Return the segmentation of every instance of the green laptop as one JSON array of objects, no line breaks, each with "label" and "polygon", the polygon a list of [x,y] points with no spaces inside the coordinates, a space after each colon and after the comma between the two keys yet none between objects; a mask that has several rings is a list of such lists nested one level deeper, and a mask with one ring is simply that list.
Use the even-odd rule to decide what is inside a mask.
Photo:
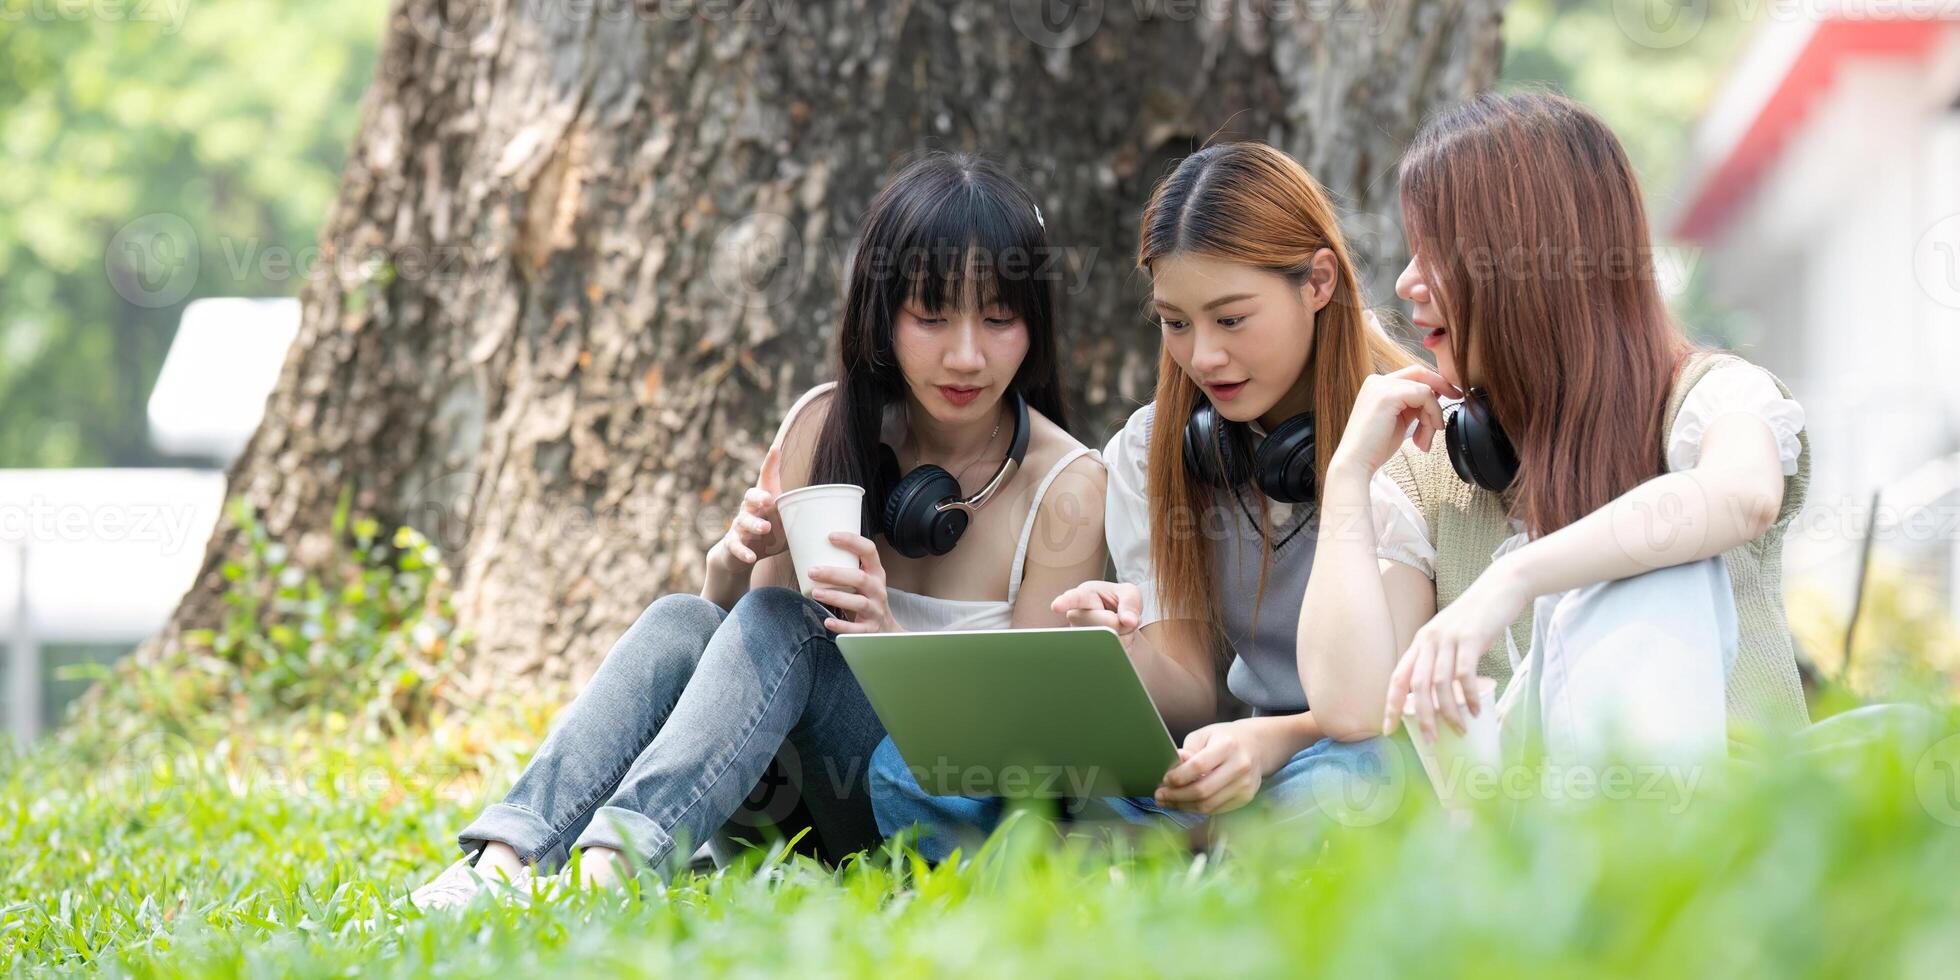
[{"label": "green laptop", "polygon": [[936,795],[1054,798],[1151,795],[1177,759],[1177,749],[1114,631],[1101,627],[840,635],[836,642],[868,699],[924,790]]}]

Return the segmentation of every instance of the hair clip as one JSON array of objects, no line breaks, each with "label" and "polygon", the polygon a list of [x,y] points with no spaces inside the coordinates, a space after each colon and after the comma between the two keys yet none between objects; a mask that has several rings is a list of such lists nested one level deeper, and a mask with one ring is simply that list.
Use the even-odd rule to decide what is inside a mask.
[{"label": "hair clip", "polygon": [[1033,205],[1034,214],[1038,222],[1045,231],[1045,221],[1038,204]]}]

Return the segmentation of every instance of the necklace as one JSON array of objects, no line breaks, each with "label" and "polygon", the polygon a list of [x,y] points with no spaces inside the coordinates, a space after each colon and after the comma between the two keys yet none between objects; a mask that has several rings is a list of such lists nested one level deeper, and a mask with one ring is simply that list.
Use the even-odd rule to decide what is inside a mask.
[{"label": "necklace", "polygon": [[983,450],[972,460],[968,462],[952,473],[955,481],[963,483],[965,472],[988,455],[993,443],[1001,431],[1002,421],[998,416]]},{"label": "necklace", "polygon": [[983,458],[990,455],[989,451],[1001,428],[1001,422],[998,418],[982,451],[973,461],[969,462],[959,469],[954,475],[955,481],[963,483],[965,473]]}]

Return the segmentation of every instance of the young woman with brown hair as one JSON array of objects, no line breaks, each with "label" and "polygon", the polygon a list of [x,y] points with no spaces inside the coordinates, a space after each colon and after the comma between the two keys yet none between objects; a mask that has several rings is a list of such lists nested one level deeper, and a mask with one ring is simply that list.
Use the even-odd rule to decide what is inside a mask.
[{"label": "young woman with brown hair", "polygon": [[[1413,257],[1397,284],[1438,363],[1371,380],[1363,388],[1323,487],[1326,521],[1301,616],[1300,663],[1323,728],[1338,738],[1369,738],[1392,730],[1412,700],[1417,738],[1434,738],[1438,716],[1461,732],[1468,713],[1497,710],[1507,751],[1528,746],[1555,761],[1688,761],[1724,751],[1729,720],[1790,728],[1806,718],[1782,606],[1780,555],[1783,528],[1802,504],[1809,460],[1801,409],[1772,375],[1734,356],[1699,349],[1680,334],[1659,296],[1639,187],[1621,145],[1594,114],[1561,96],[1486,94],[1442,114],[1423,128],[1401,164],[1402,205]],[[1502,684],[1497,704],[1482,703],[1473,679],[1480,674]],[[1468,396],[1446,421],[1441,398],[1464,396]],[[1334,513],[1369,514],[1369,520],[1332,521]]]},{"label": "young woman with brown hair", "polygon": [[[1119,582],[1087,581],[1054,601],[1074,625],[1105,625],[1118,632],[1154,702],[1183,749],[1153,798],[1107,801],[1125,818],[1161,817],[1164,807],[1182,811],[1183,822],[1241,807],[1258,795],[1288,810],[1309,802],[1309,780],[1320,772],[1381,772],[1380,745],[1342,745],[1326,740],[1296,670],[1297,607],[1314,554],[1317,490],[1335,453],[1329,434],[1341,432],[1365,378],[1411,360],[1368,316],[1332,203],[1297,161],[1261,142],[1209,146],[1185,160],[1158,185],[1143,216],[1138,266],[1150,276],[1162,348],[1155,400],[1136,411],[1103,452],[1110,476],[1103,521]],[[986,828],[1000,817],[999,801],[925,795],[888,739],[873,756],[873,803],[883,832],[923,823],[922,855],[943,859],[953,828]],[[1252,717],[1220,723],[1216,667],[1221,652],[1228,658],[1227,688],[1255,711]]]}]

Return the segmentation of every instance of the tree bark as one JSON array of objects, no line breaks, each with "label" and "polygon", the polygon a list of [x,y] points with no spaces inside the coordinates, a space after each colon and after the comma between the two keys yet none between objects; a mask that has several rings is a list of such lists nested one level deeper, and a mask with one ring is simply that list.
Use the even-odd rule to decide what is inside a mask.
[{"label": "tree bark", "polygon": [[[318,555],[341,487],[352,487],[354,509],[425,532],[457,572],[460,623],[477,635],[471,686],[582,678],[652,597],[698,586],[702,556],[755,473],[776,421],[800,392],[829,376],[842,269],[860,211],[900,158],[921,148],[976,149],[1001,160],[1034,190],[1064,264],[1060,286],[1079,437],[1098,446],[1152,390],[1157,342],[1144,313],[1148,286],[1133,268],[1138,217],[1156,178],[1211,137],[1263,137],[1296,155],[1345,205],[1374,302],[1383,303],[1403,259],[1392,167],[1424,112],[1492,84],[1499,69],[1500,0],[1295,3],[1273,0],[1055,2],[548,0],[400,0],[324,237],[322,269],[303,292],[303,323],[258,432],[229,472],[228,493],[249,498],[274,536]],[[229,514],[209,542],[203,572],[153,646],[222,619],[220,565],[238,546]]]}]

